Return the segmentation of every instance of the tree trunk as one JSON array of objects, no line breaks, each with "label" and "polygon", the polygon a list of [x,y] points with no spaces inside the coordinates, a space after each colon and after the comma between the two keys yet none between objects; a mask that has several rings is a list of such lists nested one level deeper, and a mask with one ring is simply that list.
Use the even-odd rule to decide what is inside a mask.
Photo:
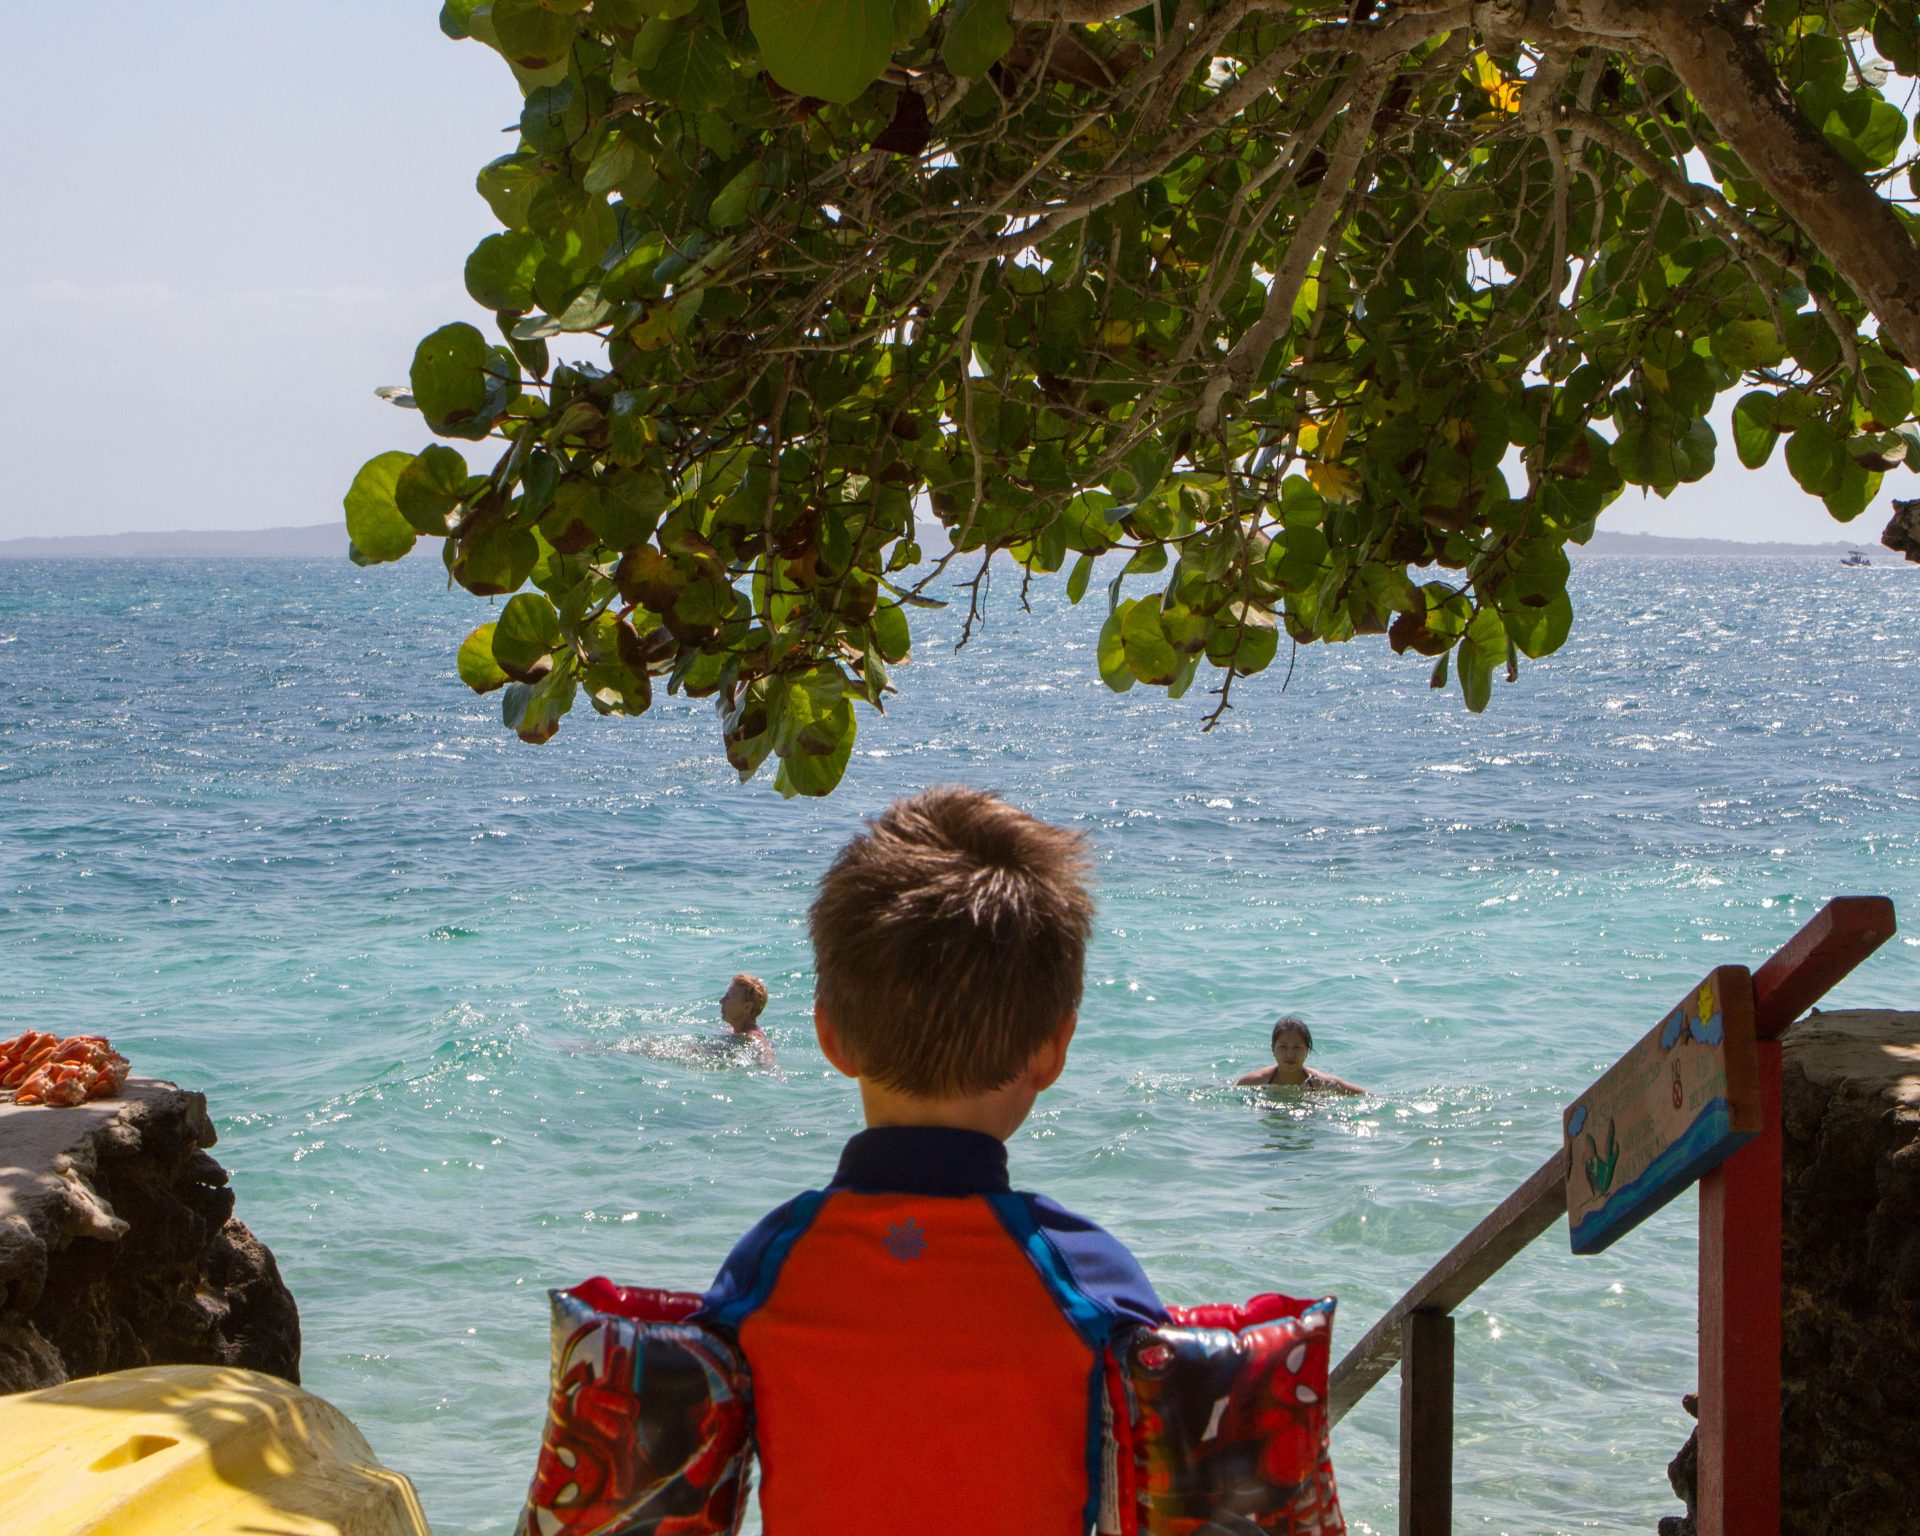
[{"label": "tree trunk", "polygon": [[1803,115],[1774,72],[1755,35],[1732,9],[1719,5],[1656,3],[1637,8],[1644,35],[1672,68],[1729,145],[1778,204],[1807,235],[1878,318],[1883,333],[1912,366],[1920,366],[1920,251],[1892,208]]}]

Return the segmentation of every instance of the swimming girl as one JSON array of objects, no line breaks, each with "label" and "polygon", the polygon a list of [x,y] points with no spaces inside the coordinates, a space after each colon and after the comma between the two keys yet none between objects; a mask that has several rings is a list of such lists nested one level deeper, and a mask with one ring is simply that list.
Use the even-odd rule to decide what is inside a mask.
[{"label": "swimming girl", "polygon": [[1313,1045],[1311,1033],[1305,1022],[1296,1015],[1284,1015],[1273,1026],[1271,1045],[1276,1064],[1249,1072],[1236,1079],[1236,1086],[1260,1086],[1266,1088],[1298,1088],[1356,1095],[1366,1092],[1360,1087],[1306,1065],[1305,1060]]}]

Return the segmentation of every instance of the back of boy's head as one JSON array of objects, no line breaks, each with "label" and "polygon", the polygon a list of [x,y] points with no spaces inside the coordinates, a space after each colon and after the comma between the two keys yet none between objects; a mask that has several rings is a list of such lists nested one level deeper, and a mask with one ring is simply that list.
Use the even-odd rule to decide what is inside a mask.
[{"label": "back of boy's head", "polygon": [[1078,1005],[1094,908],[1087,886],[1088,860],[1082,836],[1037,820],[985,791],[939,787],[893,803],[842,849],[823,878],[809,917],[817,970],[816,1001],[861,1075],[901,1093],[936,1099],[965,1097],[999,1088],[1012,1081]]}]

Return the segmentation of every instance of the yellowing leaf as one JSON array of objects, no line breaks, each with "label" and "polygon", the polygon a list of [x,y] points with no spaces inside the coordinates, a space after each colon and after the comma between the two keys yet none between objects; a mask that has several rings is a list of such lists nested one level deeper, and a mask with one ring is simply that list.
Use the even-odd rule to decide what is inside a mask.
[{"label": "yellowing leaf", "polygon": [[1491,103],[1497,111],[1515,115],[1520,109],[1522,89],[1521,83],[1505,76],[1495,62],[1484,52],[1475,52],[1473,63],[1474,79],[1479,88],[1488,95]]},{"label": "yellowing leaf", "polygon": [[1347,504],[1358,499],[1361,481],[1355,472],[1341,465],[1318,462],[1307,465],[1307,478],[1327,499]]},{"label": "yellowing leaf", "polygon": [[1347,433],[1348,417],[1346,410],[1342,409],[1334,413],[1327,426],[1324,443],[1324,458],[1337,459],[1341,453]]}]

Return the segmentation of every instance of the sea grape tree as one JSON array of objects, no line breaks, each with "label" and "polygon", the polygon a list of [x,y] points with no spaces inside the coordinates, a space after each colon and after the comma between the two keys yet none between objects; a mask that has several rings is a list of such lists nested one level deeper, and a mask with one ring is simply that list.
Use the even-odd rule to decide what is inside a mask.
[{"label": "sea grape tree", "polygon": [[[844,771],[860,705],[880,707],[933,585],[975,603],[996,554],[1085,597],[1096,557],[1114,551],[1097,665],[1112,688],[1211,686],[1216,718],[1281,645],[1381,633],[1483,709],[1496,676],[1560,646],[1571,624],[1566,549],[1627,486],[1665,494],[1708,473],[1722,450],[1708,416],[1730,394],[1734,453],[1751,468],[1782,448],[1793,477],[1843,522],[1865,509],[1885,473],[1920,456],[1912,363],[1920,359],[1919,173],[1909,140],[1920,33],[1913,0],[943,0],[448,0],[441,27],[499,51],[523,93],[517,144],[478,175],[500,227],[466,259],[466,286],[497,331],[455,320],[420,342],[408,389],[388,391],[439,437],[499,448],[482,474],[446,443],[371,460],[345,498],[356,559],[386,561],[435,536],[455,582],[505,605],[460,648],[458,671],[477,690],[503,689],[506,724],[541,742],[582,695],[600,712],[643,714],[658,687],[717,700],[726,755],[744,778],[774,756],[783,792],[825,794]],[[950,549],[922,550],[915,508],[942,524]]]}]

